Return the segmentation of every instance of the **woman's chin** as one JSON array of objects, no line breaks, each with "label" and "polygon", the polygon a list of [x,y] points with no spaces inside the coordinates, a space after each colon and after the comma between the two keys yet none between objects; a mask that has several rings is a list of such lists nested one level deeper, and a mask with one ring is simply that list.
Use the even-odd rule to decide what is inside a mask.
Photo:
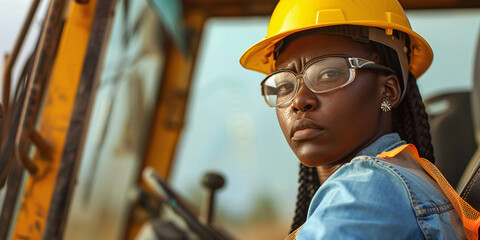
[{"label": "woman's chin", "polygon": [[322,149],[317,147],[317,148],[310,146],[302,146],[302,147],[295,149],[294,153],[303,165],[310,167],[315,167],[323,165],[328,164],[331,162],[334,162],[334,160],[331,160],[331,157],[328,157],[328,152],[322,151]]},{"label": "woman's chin", "polygon": [[297,155],[298,158],[303,165],[310,167],[317,167],[326,164],[323,159],[319,159],[317,156],[317,158],[305,156],[301,156]]}]

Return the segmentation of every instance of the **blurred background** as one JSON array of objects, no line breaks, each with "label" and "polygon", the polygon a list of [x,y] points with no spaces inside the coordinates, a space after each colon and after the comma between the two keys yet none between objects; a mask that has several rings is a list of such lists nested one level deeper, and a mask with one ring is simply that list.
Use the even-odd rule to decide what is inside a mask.
[{"label": "blurred background", "polygon": [[[180,94],[187,94],[184,119],[175,124],[176,118],[158,119],[159,90],[165,84],[163,79],[171,64],[168,46],[175,45],[182,50],[181,36],[189,32],[176,32],[169,19],[175,19],[181,4],[174,1],[159,1],[164,10],[146,0],[118,2],[112,22],[110,35],[105,50],[103,69],[100,73],[91,110],[91,115],[79,163],[78,174],[65,229],[65,239],[123,239],[132,223],[132,208],[137,193],[133,189],[138,183],[145,161],[162,161],[151,155],[157,151],[170,151],[171,163],[166,167],[168,174],[163,174],[172,188],[194,209],[201,209],[208,196],[201,182],[207,172],[219,172],[226,178],[226,185],[216,194],[215,222],[237,239],[282,239],[288,234],[294,211],[299,163],[287,145],[276,120],[275,111],[264,104],[258,86],[264,75],[243,69],[238,62],[242,52],[265,36],[268,23],[268,16],[228,17],[214,17],[206,19],[198,41],[198,51],[192,69],[189,90]],[[475,52],[480,26],[480,9],[476,8],[458,9],[410,10],[406,11],[413,29],[429,42],[435,54],[432,66],[418,81],[424,99],[452,91],[471,91],[473,80]],[[32,0],[0,0],[0,53],[10,53]],[[40,6],[14,72],[13,82],[17,81],[23,64],[34,49],[49,2],[45,1]],[[162,141],[156,141],[154,123],[164,121],[170,128],[181,129],[177,144],[169,150],[162,150]],[[180,111],[172,100],[171,108],[165,107],[165,113]],[[5,188],[0,191],[0,207],[7,192]],[[172,40],[166,40],[167,35],[174,36]],[[5,67],[0,60],[0,70]]]}]

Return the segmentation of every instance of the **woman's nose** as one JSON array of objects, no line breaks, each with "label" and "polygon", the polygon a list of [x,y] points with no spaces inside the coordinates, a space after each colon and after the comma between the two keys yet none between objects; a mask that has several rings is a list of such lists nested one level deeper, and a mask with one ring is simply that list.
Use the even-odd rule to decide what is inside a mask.
[{"label": "woman's nose", "polygon": [[305,84],[306,83],[302,82],[298,91],[296,95],[293,100],[292,108],[294,112],[304,112],[311,111],[315,110],[318,106],[318,100],[316,94],[309,89]]}]

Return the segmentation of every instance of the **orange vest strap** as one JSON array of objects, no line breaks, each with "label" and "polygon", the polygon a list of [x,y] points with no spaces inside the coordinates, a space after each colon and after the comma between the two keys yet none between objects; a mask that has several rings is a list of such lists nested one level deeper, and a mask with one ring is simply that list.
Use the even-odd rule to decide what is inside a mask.
[{"label": "orange vest strap", "polygon": [[294,231],[286,238],[283,240],[295,240],[300,230],[303,225],[299,227]]},{"label": "orange vest strap", "polygon": [[478,230],[480,226],[480,213],[472,207],[463,199],[462,199],[441,173],[436,167],[435,165],[426,159],[420,157],[417,150],[415,146],[411,144],[405,144],[390,151],[381,153],[376,157],[383,158],[392,158],[396,156],[402,152],[406,153],[417,161],[432,178],[437,182],[440,187],[452,204],[454,208],[458,214],[463,224],[464,231],[467,239],[478,239]]}]

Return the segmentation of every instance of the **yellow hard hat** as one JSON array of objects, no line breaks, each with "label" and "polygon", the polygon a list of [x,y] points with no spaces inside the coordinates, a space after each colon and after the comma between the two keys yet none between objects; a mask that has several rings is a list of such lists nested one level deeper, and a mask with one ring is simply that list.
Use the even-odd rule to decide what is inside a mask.
[{"label": "yellow hard hat", "polygon": [[425,39],[412,30],[408,20],[403,9],[397,0],[284,0],[280,0],[275,9],[271,17],[266,36],[263,40],[250,47],[240,58],[240,62],[243,67],[266,74],[273,72],[275,63],[273,51],[276,43],[287,36],[300,31],[329,26],[342,25],[355,25],[385,29],[385,36],[393,35],[393,29],[406,33],[410,39],[410,56],[409,69],[415,77],[421,76],[429,67],[433,59],[433,53],[431,48]]}]

